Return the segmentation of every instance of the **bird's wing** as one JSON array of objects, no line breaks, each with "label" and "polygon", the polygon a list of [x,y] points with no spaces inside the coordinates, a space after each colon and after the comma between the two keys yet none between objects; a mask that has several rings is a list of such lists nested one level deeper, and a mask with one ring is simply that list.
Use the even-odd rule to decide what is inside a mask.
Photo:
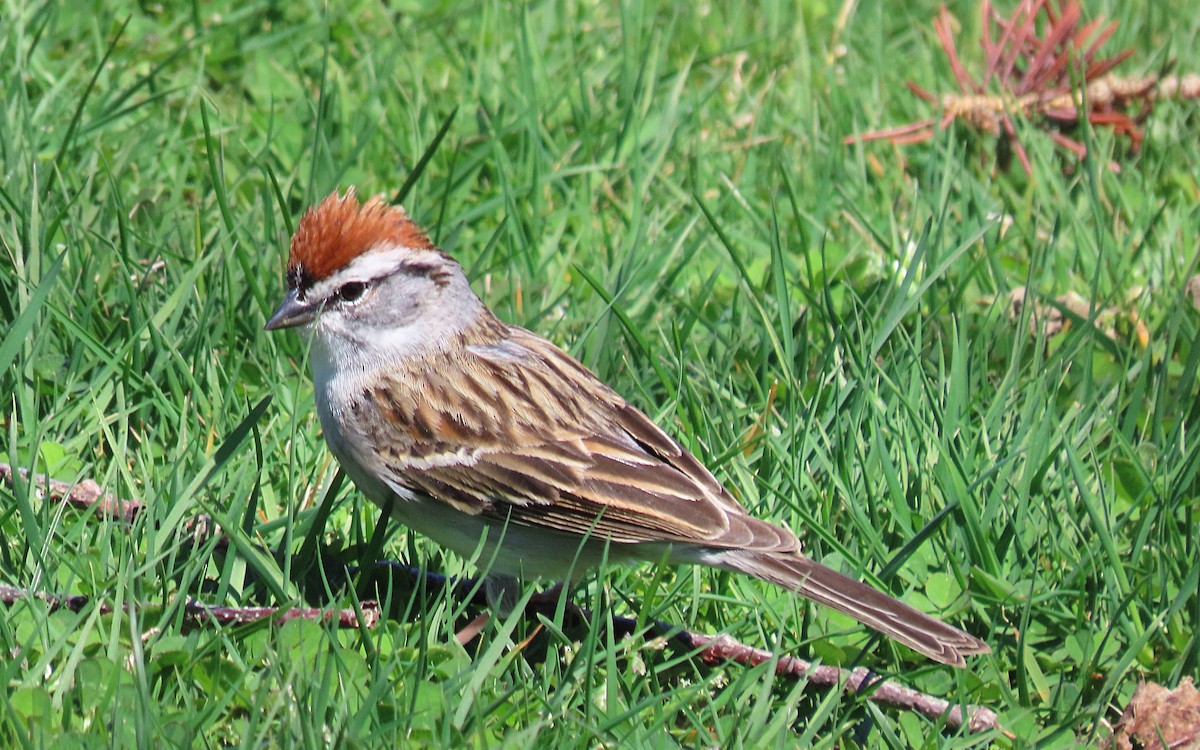
[{"label": "bird's wing", "polygon": [[463,379],[422,379],[434,383],[409,406],[392,400],[379,404],[394,431],[378,443],[412,446],[383,459],[388,482],[447,503],[460,510],[506,522],[626,543],[662,542],[782,552],[798,551],[800,544],[792,532],[750,517],[694,456],[572,358],[548,342],[524,330],[511,327],[507,339],[468,347],[466,360],[454,363]]}]

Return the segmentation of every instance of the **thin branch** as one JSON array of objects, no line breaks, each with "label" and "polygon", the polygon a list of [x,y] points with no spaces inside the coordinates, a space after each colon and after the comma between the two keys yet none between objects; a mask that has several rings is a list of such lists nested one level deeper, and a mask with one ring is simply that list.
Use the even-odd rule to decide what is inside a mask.
[{"label": "thin branch", "polygon": [[[869,700],[885,707],[916,712],[933,721],[944,721],[947,726],[956,730],[965,727],[973,733],[995,729],[1005,733],[995,712],[983,706],[967,705],[965,721],[962,706],[879,677],[866,668],[846,669],[830,665],[817,665],[797,657],[782,655],[776,660],[775,671],[777,675],[797,680],[805,680],[811,685],[824,689],[843,689],[850,693],[863,694]],[[773,653],[743,643],[725,634],[710,635],[695,633],[661,621],[654,621],[654,628],[666,639],[687,650],[695,652],[694,656],[706,664],[715,665],[730,663],[751,667],[777,659]],[[613,634],[618,637],[638,634],[639,621],[635,618],[612,616]],[[553,611],[553,605],[548,602],[530,609]],[[580,615],[589,620],[592,612],[579,608]]]},{"label": "thin branch", "polygon": [[[890,680],[881,680],[865,667],[848,670],[828,665],[814,665],[808,661],[793,656],[779,656],[775,669],[778,675],[807,680],[809,684],[829,689],[843,688],[852,693],[866,692],[869,700],[888,707],[916,712],[933,721],[945,721],[947,726],[956,729],[964,727],[964,707],[902,685]],[[751,666],[767,662],[775,658],[772,653],[743,644],[726,635],[708,636],[681,631],[676,637],[698,650],[698,657],[707,663],[718,663],[729,661],[744,665]],[[993,729],[1001,729],[996,713],[984,706],[966,706],[966,728],[973,733]]]},{"label": "thin branch", "polygon": [[[141,502],[120,500],[103,491],[95,481],[86,479],[74,484],[49,478],[44,475],[39,474],[34,477],[33,483],[36,491],[41,498],[57,503],[64,503],[78,509],[84,510],[94,508],[101,517],[119,520],[130,523],[145,509]],[[29,481],[27,469],[15,469],[6,463],[0,463],[0,479],[15,487],[14,472],[24,481]]]},{"label": "thin branch", "polygon": [[[358,629],[360,625],[371,628],[382,618],[379,603],[372,601],[362,602],[360,608],[362,615],[361,624],[356,609],[331,610],[314,608],[234,607],[209,605],[188,597],[184,605],[185,624],[197,627],[208,625],[231,626],[250,624],[267,620],[280,624],[295,619],[301,619],[336,623],[339,628]],[[92,598],[84,595],[60,595],[29,591],[0,584],[0,602],[11,605],[25,600],[34,599],[47,603],[50,612],[65,610],[77,613],[92,605],[101,614],[110,614],[116,611],[115,607],[105,600],[92,604]],[[130,605],[122,605],[121,610],[127,612]]]}]

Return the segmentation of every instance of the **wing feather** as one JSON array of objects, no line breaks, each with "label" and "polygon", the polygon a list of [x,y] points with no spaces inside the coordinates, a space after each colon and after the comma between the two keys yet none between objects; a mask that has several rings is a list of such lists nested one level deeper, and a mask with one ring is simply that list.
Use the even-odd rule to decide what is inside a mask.
[{"label": "wing feather", "polygon": [[[466,346],[466,360],[453,363],[462,378],[438,380],[423,393],[414,393],[408,405],[396,397],[396,387],[377,392],[378,406],[387,417],[389,434],[377,437],[381,445],[411,445],[410,450],[394,450],[385,463],[391,483],[442,501],[465,512],[505,522],[609,539],[613,543],[677,543],[765,551],[796,551],[800,544],[791,532],[749,517],[722,485],[691,453],[560,349],[521,328],[508,328],[506,337]],[[451,363],[432,362],[422,366],[426,373],[439,371]]]}]

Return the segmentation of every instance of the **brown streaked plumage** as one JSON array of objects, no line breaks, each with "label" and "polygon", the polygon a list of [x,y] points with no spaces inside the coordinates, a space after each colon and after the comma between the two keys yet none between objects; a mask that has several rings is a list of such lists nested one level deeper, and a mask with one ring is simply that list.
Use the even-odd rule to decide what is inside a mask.
[{"label": "brown streaked plumage", "polygon": [[[665,553],[673,562],[706,564],[755,576],[829,605],[940,662],[961,666],[965,656],[989,651],[980,640],[803,556],[793,532],[750,516],[692,454],[563,351],[529,331],[503,324],[475,297],[455,260],[435,249],[403,213],[372,200],[358,211],[352,190],[345,199],[332,196],[304,217],[292,246],[288,295],[267,328],[307,325],[314,331],[313,356],[318,408],[330,448],[359,488],[378,504],[389,504],[404,523],[467,556],[479,550],[492,575],[572,576],[602,560],[659,560]],[[301,277],[313,279],[310,288],[298,288]]]}]

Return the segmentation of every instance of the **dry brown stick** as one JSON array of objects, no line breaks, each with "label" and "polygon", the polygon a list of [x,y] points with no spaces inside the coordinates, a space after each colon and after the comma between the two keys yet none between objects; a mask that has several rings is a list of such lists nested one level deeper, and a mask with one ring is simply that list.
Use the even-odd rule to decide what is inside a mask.
[{"label": "dry brown stick", "polygon": [[[971,732],[981,732],[993,729],[1012,737],[1001,725],[995,712],[983,706],[971,705],[963,706],[878,677],[865,667],[849,670],[829,665],[815,665],[801,658],[784,655],[779,657],[775,668],[776,674],[792,679],[803,680],[816,687],[832,690],[843,686],[847,692],[864,694],[867,699],[882,706],[919,713],[932,721],[944,721],[946,726],[954,730],[965,728]],[[704,663],[714,665],[730,663],[751,667],[776,659],[773,653],[743,643],[725,634],[710,635],[697,633],[654,619],[653,628],[662,637],[695,654]],[[474,579],[451,580],[440,574],[425,572],[415,567],[381,563],[381,567],[416,578],[424,576],[431,590],[442,590],[449,586],[461,596],[476,592],[472,603],[486,606],[483,592]],[[613,634],[618,638],[639,635],[639,619],[616,615],[611,615]],[[552,616],[557,606],[556,600],[541,600],[537,596],[526,608],[526,617],[532,620],[538,615]],[[461,643],[467,643],[482,632],[482,624],[478,619],[458,634]],[[572,611],[585,621],[593,621],[593,612],[585,608],[571,606]]]},{"label": "dry brown stick", "polygon": [[[195,626],[212,625],[240,625],[269,620],[279,624],[295,619],[302,619],[326,622],[335,622],[339,628],[360,628],[358,613],[355,609],[330,610],[314,608],[241,607],[213,606],[188,598],[184,605],[185,623]],[[10,605],[31,598],[47,603],[50,611],[67,610],[73,612],[80,612],[92,603],[92,598],[84,595],[60,595],[29,591],[0,584],[0,601]],[[369,628],[374,626],[382,618],[379,603],[372,601],[361,602],[362,625]],[[110,602],[100,601],[94,605],[101,614],[110,614],[117,610]],[[122,605],[122,611],[127,611],[129,605]]]},{"label": "dry brown stick", "polygon": [[[939,95],[932,94],[911,83],[911,88],[932,103],[937,104],[944,118],[943,125],[955,120],[964,122],[989,135],[1000,135],[1002,116],[1013,113],[1028,118],[1044,117],[1052,121],[1068,124],[1087,115],[1130,107],[1135,103],[1149,103],[1169,99],[1200,99],[1200,75],[1128,78],[1110,74],[1087,83],[1085,98],[1072,91],[1061,92],[1050,98],[1038,92],[1020,96],[950,92]],[[888,140],[898,143],[920,142],[932,138],[937,129],[938,119],[932,118],[900,126],[843,137],[843,144],[850,145],[861,141]],[[1082,115],[1077,111],[1085,99],[1089,108]]]},{"label": "dry brown stick", "polygon": [[[891,680],[881,680],[865,667],[848,670],[828,665],[814,665],[806,660],[790,656],[779,656],[775,669],[777,674],[797,679],[804,679],[813,685],[833,690],[841,686],[851,693],[867,692],[867,699],[889,707],[916,712],[933,721],[943,720],[949,728],[958,729],[964,726],[963,706],[901,685]],[[735,662],[744,665],[757,665],[775,658],[772,653],[746,645],[726,635],[708,636],[681,631],[675,637],[697,649],[699,658],[707,663]],[[966,728],[973,733],[992,729],[1001,729],[996,713],[984,706],[967,706]]]},{"label": "dry brown stick", "polygon": [[[40,497],[55,502],[64,503],[79,509],[95,508],[102,517],[117,519],[131,523],[144,508],[141,502],[120,500],[103,491],[97,483],[89,478],[75,484],[49,478],[44,475],[39,474],[34,477],[33,483]],[[23,480],[28,481],[28,471],[24,469],[15,469],[6,463],[0,463],[0,478],[15,486],[14,473]]]},{"label": "dry brown stick", "polygon": [[[952,729],[966,728],[972,732],[1002,729],[994,712],[982,706],[967,706],[965,722],[961,706],[888,680],[880,681],[864,668],[849,670],[827,665],[816,666],[798,657],[780,656],[776,666],[777,674],[794,679],[806,679],[810,684],[827,689],[843,688],[854,693],[869,691],[868,699],[883,706],[916,712],[934,721],[943,721]],[[296,609],[215,607],[189,599],[185,606],[186,615],[195,623],[240,624],[273,618],[278,622],[296,618],[330,620],[337,617],[339,627],[359,627],[355,610],[332,611],[307,608]],[[732,662],[745,666],[755,666],[775,658],[772,653],[742,643],[727,635],[708,635],[695,633],[661,622],[656,624],[657,629],[684,647],[696,651],[697,658],[708,664]],[[35,479],[47,489],[42,496],[49,500],[84,507],[98,506],[101,513],[130,520],[144,507],[140,502],[116,500],[88,479],[74,485],[39,476]],[[424,577],[431,591],[439,591],[450,585],[461,594],[474,590],[483,593],[470,579],[454,580],[410,566],[380,563],[378,567],[410,576],[415,580]],[[52,609],[79,611],[90,602],[89,597],[34,594],[13,587],[0,586],[0,600],[9,603],[32,596],[50,604]],[[613,615],[612,621],[617,634],[635,633],[639,625],[636,619]],[[371,628],[381,617],[379,605],[372,600],[361,604],[365,625]],[[0,477],[12,483],[12,468],[0,463]],[[101,602],[97,605],[102,613],[113,612],[112,604]],[[591,612],[579,610],[584,617],[590,619]],[[86,487],[81,496],[78,487]]]},{"label": "dry brown stick", "polygon": [[[964,718],[963,706],[881,678],[865,668],[849,670],[829,665],[815,665],[801,658],[784,655],[777,658],[775,673],[791,679],[804,680],[816,687],[833,690],[841,687],[853,694],[863,693],[868,700],[887,707],[916,712],[933,721],[944,721],[946,726],[955,730],[965,727],[971,732],[981,732],[994,729],[1012,737],[999,723],[996,713],[985,707],[968,704]],[[686,650],[695,652],[694,656],[706,664],[715,665],[730,663],[751,667],[776,659],[773,653],[743,643],[725,634],[711,635],[694,633],[665,622],[653,620],[653,629],[663,638]],[[641,626],[636,618],[612,615],[613,634],[618,638],[637,635]],[[527,606],[526,616],[551,615],[557,606],[554,601],[540,601]],[[592,611],[575,606],[574,612],[585,621],[592,621]],[[473,582],[468,579],[458,582],[456,589]],[[445,585],[445,578],[438,577],[437,584]],[[418,569],[408,568],[415,574],[419,574]]]},{"label": "dry brown stick", "polygon": [[[184,611],[198,624],[212,622],[221,625],[239,625],[268,620],[281,624],[294,619],[301,619],[335,623],[342,629],[372,628],[379,622],[382,616],[379,603],[371,600],[361,602],[359,611],[349,608],[334,610],[314,608],[291,608],[261,607],[257,608],[241,607],[211,606],[188,598]],[[361,623],[358,614],[360,610],[362,615]]]},{"label": "dry brown stick", "polygon": [[[49,478],[42,474],[36,474],[33,480],[37,494],[42,499],[65,504],[80,510],[94,509],[100,517],[131,523],[146,509],[143,502],[130,500],[121,500],[106,492],[92,479],[84,479],[76,483],[71,483]],[[200,515],[185,521],[184,528],[192,532],[194,542],[222,535],[220,527],[209,516]],[[25,468],[16,469],[5,463],[0,462],[0,479],[15,487],[14,472],[24,481],[28,481],[29,473]],[[225,543],[223,536],[220,543],[223,547]]]}]

